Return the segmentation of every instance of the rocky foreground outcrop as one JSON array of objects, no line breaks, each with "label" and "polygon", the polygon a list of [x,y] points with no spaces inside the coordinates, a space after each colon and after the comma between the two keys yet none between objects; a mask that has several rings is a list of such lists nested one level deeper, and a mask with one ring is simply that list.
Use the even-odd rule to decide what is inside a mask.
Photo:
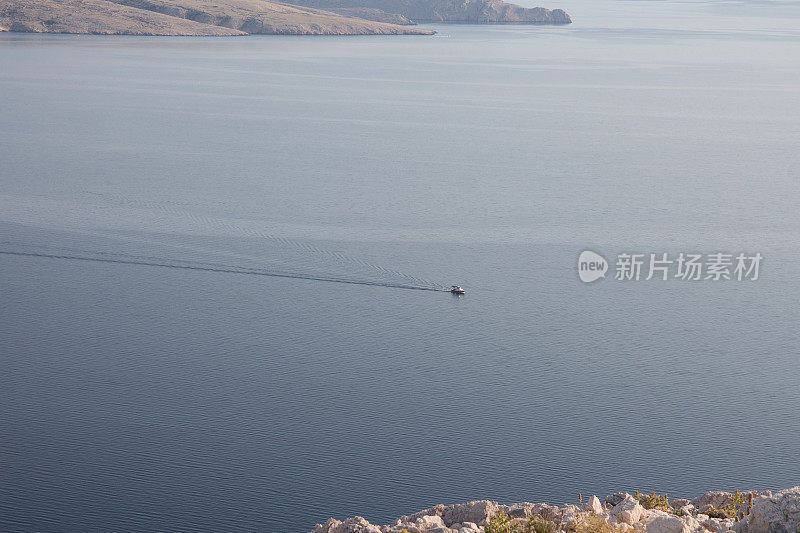
[{"label": "rocky foreground outcrop", "polygon": [[669,501],[666,496],[615,493],[602,500],[594,496],[580,503],[558,506],[541,503],[523,503],[504,505],[487,500],[451,505],[438,505],[411,515],[404,516],[387,525],[373,525],[360,516],[341,521],[332,518],[314,528],[312,533],[562,533],[609,533],[614,532],[681,533],[719,532],[726,533],[800,533],[800,485],[794,488],[778,491],[708,492],[692,500],[680,499]]}]

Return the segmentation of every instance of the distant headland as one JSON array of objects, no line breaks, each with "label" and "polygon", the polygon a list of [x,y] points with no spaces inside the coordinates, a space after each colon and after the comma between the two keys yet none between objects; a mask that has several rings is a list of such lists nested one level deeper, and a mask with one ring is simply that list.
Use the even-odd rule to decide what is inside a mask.
[{"label": "distant headland", "polygon": [[459,2],[443,0],[293,0],[287,3],[264,0],[0,0],[0,31],[116,35],[232,36],[255,34],[317,35],[432,35],[434,31],[413,26],[422,22],[491,24],[567,24],[572,21],[568,15],[561,9],[525,8],[499,0],[466,0]]}]

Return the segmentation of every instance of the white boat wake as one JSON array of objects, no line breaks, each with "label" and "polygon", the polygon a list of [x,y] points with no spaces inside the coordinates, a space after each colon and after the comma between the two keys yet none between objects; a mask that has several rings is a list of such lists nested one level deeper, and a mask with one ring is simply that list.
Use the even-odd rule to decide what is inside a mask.
[{"label": "white boat wake", "polygon": [[[221,263],[136,255],[51,247],[33,247],[20,243],[5,242],[0,250],[0,254],[18,256],[135,265],[233,274],[266,276],[383,287],[404,289],[434,291],[449,291],[444,286],[416,278],[411,278],[414,282],[372,279],[346,276],[310,273],[272,268],[261,268]],[[402,276],[400,272],[384,270]]]},{"label": "white boat wake", "polygon": [[0,194],[0,222],[15,225],[9,228],[0,227],[0,234],[6,233],[0,245],[0,253],[10,255],[129,264],[290,278],[431,291],[449,291],[441,284],[384,267],[356,256],[349,256],[338,250],[326,249],[320,242],[333,243],[321,236],[296,239],[284,236],[288,233],[257,219],[205,215],[168,203],[138,201],[122,196],[76,194],[65,198]]}]

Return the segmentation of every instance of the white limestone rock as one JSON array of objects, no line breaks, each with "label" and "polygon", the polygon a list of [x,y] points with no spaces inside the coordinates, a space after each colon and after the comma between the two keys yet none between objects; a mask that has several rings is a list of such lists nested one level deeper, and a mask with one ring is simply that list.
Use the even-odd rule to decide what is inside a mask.
[{"label": "white limestone rock", "polygon": [[624,492],[617,492],[606,496],[605,501],[605,505],[611,507],[615,506],[623,500],[628,494]]},{"label": "white limestone rock", "polygon": [[754,498],[752,508],[742,521],[736,524],[736,530],[742,533],[797,533],[800,529],[800,485],[792,488],[776,492],[772,494],[764,494]]},{"label": "white limestone rock", "polygon": [[684,523],[679,517],[657,510],[647,510],[642,519],[639,529],[648,533],[685,533]]},{"label": "white limestone rock", "polygon": [[717,491],[708,491],[703,494],[693,499],[690,503],[698,509],[703,509],[709,506],[716,508],[720,508],[729,503],[733,495],[731,492]]},{"label": "white limestone rock", "polygon": [[588,501],[584,502],[582,506],[582,510],[591,512],[597,515],[603,514],[604,510],[602,504],[597,496],[593,495]]},{"label": "white limestone rock", "polygon": [[626,493],[623,499],[616,504],[613,508],[609,510],[609,515],[612,520],[621,523],[632,525],[638,522],[645,510],[634,497]]},{"label": "white limestone rock", "polygon": [[442,516],[447,508],[448,507],[442,504],[439,504],[434,507],[419,511],[410,515],[406,515],[401,517],[395,521],[395,524],[399,524],[403,523],[407,524],[411,524],[415,523],[418,518],[426,516]]},{"label": "white limestone rock", "polygon": [[636,525],[640,530],[649,533],[693,533],[697,531],[703,531],[701,522],[692,516],[680,517],[673,514],[654,509],[648,510],[644,513],[640,523]]},{"label": "white limestone rock", "polygon": [[359,516],[357,516],[341,521],[331,518],[323,524],[318,524],[313,531],[313,533],[382,533],[380,526],[370,524],[367,520]]},{"label": "white limestone rock", "polygon": [[527,502],[522,502],[524,503],[519,503],[507,505],[500,505],[499,508],[504,511],[505,511],[508,516],[512,518],[525,518],[533,514],[534,510],[535,504]]},{"label": "white limestone rock", "polygon": [[498,512],[499,508],[497,502],[488,500],[478,500],[460,504],[450,505],[443,508],[441,514],[445,525],[449,525],[457,523],[465,524],[467,521],[476,524],[484,524],[493,516]]},{"label": "white limestone rock", "polygon": [[703,519],[698,515],[698,520],[700,521],[702,526],[708,531],[713,533],[718,532],[724,532],[729,530],[733,527],[735,523],[735,519],[728,519],[710,518],[706,517]]},{"label": "white limestone rock", "polygon": [[441,516],[434,515],[430,515],[421,517],[416,520],[416,525],[421,528],[426,529],[431,529],[435,527],[446,527],[444,522]]},{"label": "white limestone rock", "polygon": [[676,511],[689,504],[690,504],[690,500],[688,499],[682,498],[678,498],[671,501],[670,502],[670,506]]}]

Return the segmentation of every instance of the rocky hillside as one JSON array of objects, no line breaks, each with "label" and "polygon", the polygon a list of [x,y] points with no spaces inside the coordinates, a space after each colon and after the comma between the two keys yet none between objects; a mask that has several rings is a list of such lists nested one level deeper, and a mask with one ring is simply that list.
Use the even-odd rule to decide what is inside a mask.
[{"label": "rocky hillside", "polygon": [[47,33],[158,35],[188,35],[211,36],[244,35],[241,31],[225,28],[221,28],[116,4],[105,0],[0,0],[0,25],[9,31]]},{"label": "rocky hillside", "polygon": [[486,500],[446,506],[441,505],[399,518],[389,525],[373,525],[360,516],[341,521],[332,519],[316,526],[312,533],[614,533],[618,532],[667,533],[701,533],[716,532],[739,533],[800,533],[800,486],[781,491],[708,492],[692,500],[684,499],[669,500],[666,495],[615,493],[602,500],[594,496],[579,504],[558,506],[541,503],[526,503],[502,505]]},{"label": "rocky hillside", "polygon": [[551,24],[565,24],[571,22],[570,17],[561,9],[525,8],[499,0],[291,0],[287,3],[264,0],[0,0],[0,31],[96,34],[227,36],[253,34],[319,34],[342,35],[383,34],[416,34],[429,35],[436,32],[427,29],[408,27],[419,22]]},{"label": "rocky hillside", "polygon": [[260,0],[0,0],[0,28],[9,31],[89,34],[164,35],[224,36],[254,34],[326,34],[335,35],[415,34],[430,35],[434,31],[360,18],[311,8]]}]

